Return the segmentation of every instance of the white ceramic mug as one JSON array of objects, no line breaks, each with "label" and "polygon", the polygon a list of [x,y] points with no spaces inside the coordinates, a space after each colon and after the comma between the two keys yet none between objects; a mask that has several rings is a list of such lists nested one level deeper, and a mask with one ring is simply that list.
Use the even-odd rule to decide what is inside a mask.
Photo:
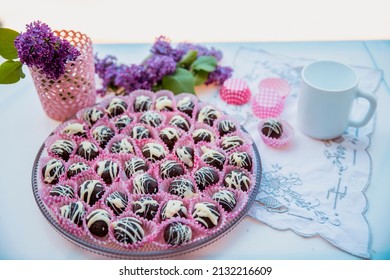
[{"label": "white ceramic mug", "polygon": [[[319,61],[308,64],[302,70],[301,78],[302,78],[298,104],[298,125],[303,133],[310,137],[323,140],[336,138],[342,134],[348,126],[359,127],[365,125],[372,117],[376,108],[376,100],[373,95],[364,92],[358,88],[359,78],[355,71],[349,66],[345,64],[333,61]],[[365,117],[361,120],[356,121],[350,119],[350,115],[355,98],[365,98],[369,103],[369,107]]]}]

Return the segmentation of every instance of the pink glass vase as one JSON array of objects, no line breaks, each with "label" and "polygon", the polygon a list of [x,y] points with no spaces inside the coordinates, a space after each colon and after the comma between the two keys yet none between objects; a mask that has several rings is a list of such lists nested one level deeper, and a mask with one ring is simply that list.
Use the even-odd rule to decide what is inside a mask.
[{"label": "pink glass vase", "polygon": [[80,51],[81,55],[74,61],[69,61],[65,68],[65,73],[59,79],[55,80],[50,79],[38,69],[30,68],[30,72],[43,108],[46,114],[51,118],[59,121],[63,121],[74,115],[78,111],[83,108],[94,104],[96,100],[95,73],[93,51],[93,45],[91,39],[86,35],[76,31],[69,30],[62,30],[60,31],[54,31],[55,35],[67,40]]}]

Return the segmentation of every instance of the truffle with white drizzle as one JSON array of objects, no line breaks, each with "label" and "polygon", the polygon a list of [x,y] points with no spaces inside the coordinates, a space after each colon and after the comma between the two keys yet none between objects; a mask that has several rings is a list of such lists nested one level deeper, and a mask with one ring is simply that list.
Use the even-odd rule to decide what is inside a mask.
[{"label": "truffle with white drizzle", "polygon": [[60,160],[55,159],[51,159],[43,166],[42,171],[42,175],[44,183],[50,184],[54,184],[58,183],[60,176],[64,173],[65,169],[64,165],[63,164]]},{"label": "truffle with white drizzle", "polygon": [[221,148],[226,151],[229,151],[233,149],[242,145],[243,145],[244,142],[242,138],[236,135],[232,135],[234,136],[230,136],[223,139],[221,143]]},{"label": "truffle with white drizzle", "polygon": [[223,183],[225,187],[246,191],[250,188],[251,182],[250,178],[246,175],[246,173],[240,170],[236,169],[230,171],[225,175]]},{"label": "truffle with white drizzle", "polygon": [[191,99],[192,98],[186,97],[185,97],[181,99],[177,102],[177,109],[182,112],[186,114],[191,117],[192,117],[193,112],[195,105]]},{"label": "truffle with white drizzle", "polygon": [[97,162],[96,168],[96,172],[103,180],[106,184],[110,184],[116,179],[119,174],[119,167],[117,162],[110,160],[104,160]]},{"label": "truffle with white drizzle", "polygon": [[74,198],[74,191],[72,187],[68,185],[56,185],[50,190],[49,194],[52,196],[64,197],[69,198]]},{"label": "truffle with white drizzle", "polygon": [[113,230],[115,239],[119,242],[125,244],[133,244],[140,241],[144,238],[145,234],[142,223],[141,221],[133,217],[125,217],[113,222],[112,223]]},{"label": "truffle with white drizzle", "polygon": [[71,123],[67,125],[62,129],[61,133],[71,136],[87,137],[86,136],[86,130],[83,124],[79,123]]},{"label": "truffle with white drizzle", "polygon": [[223,120],[218,123],[218,128],[219,134],[221,137],[225,135],[236,131],[237,129],[233,121],[229,120]]},{"label": "truffle with white drizzle", "polygon": [[219,181],[219,176],[217,172],[212,168],[208,167],[202,167],[196,171],[195,174],[195,180],[197,184],[198,189],[202,191],[207,187],[208,187],[215,184]]},{"label": "truffle with white drizzle", "polygon": [[202,226],[207,229],[210,229],[214,227],[218,224],[220,218],[220,214],[217,207],[213,204],[208,202],[200,202],[195,204],[192,214],[193,218],[197,222]]},{"label": "truffle with white drizzle", "polygon": [[235,195],[232,191],[226,190],[219,190],[219,191],[213,194],[212,199],[220,204],[225,211],[230,212],[234,209],[237,203],[237,200]]},{"label": "truffle with white drizzle", "polygon": [[281,123],[278,120],[274,119],[267,119],[263,124],[261,130],[262,134],[266,136],[267,137],[277,139],[281,137],[283,133],[283,127]]},{"label": "truffle with white drizzle", "polygon": [[221,117],[221,113],[212,106],[211,105],[207,105],[203,107],[199,112],[197,120],[200,122],[206,123],[207,124],[211,126],[213,126],[215,120]]},{"label": "truffle with white drizzle", "polygon": [[148,220],[152,220],[155,217],[159,207],[159,203],[151,197],[147,196],[143,196],[145,197],[142,197],[138,200],[133,202],[133,210],[135,214]]},{"label": "truffle with white drizzle", "polygon": [[84,111],[83,117],[84,121],[88,124],[89,127],[93,126],[98,120],[104,117],[104,113],[101,109],[95,108],[90,108]]},{"label": "truffle with white drizzle", "polygon": [[162,207],[160,213],[160,217],[162,221],[176,217],[180,217],[185,218],[187,217],[187,209],[181,200],[168,200]]},{"label": "truffle with white drizzle", "polygon": [[124,138],[114,142],[111,147],[111,152],[114,153],[118,154],[122,153],[126,154],[130,153],[135,154],[133,145],[130,143],[128,139]]},{"label": "truffle with white drizzle", "polygon": [[136,125],[131,129],[130,136],[135,139],[146,139],[150,137],[150,131],[146,128],[144,126]]},{"label": "truffle with white drizzle", "polygon": [[155,107],[157,111],[172,111],[173,109],[173,103],[171,99],[166,96],[161,96],[157,98],[155,103]]},{"label": "truffle with white drizzle", "polygon": [[183,175],[185,171],[184,170],[184,169],[179,163],[174,160],[166,160],[160,164],[160,175],[162,179],[166,179]]},{"label": "truffle with white drizzle", "polygon": [[97,146],[93,143],[89,141],[84,141],[80,143],[80,144],[77,151],[77,155],[78,155],[87,160],[92,160],[96,158],[99,154],[99,150]]},{"label": "truffle with white drizzle", "polygon": [[135,174],[142,172],[140,173],[146,172],[148,168],[147,165],[144,160],[138,157],[134,157],[125,162],[125,170],[124,170],[127,177],[129,178]]},{"label": "truffle with white drizzle", "polygon": [[65,218],[68,219],[75,224],[79,226],[83,225],[82,224],[82,217],[83,217],[85,213],[85,209],[83,205],[80,201],[76,201],[78,202],[73,202],[67,205],[60,207],[60,215]]},{"label": "truffle with white drizzle", "polygon": [[173,195],[179,196],[179,197],[187,199],[190,199],[196,196],[195,188],[193,183],[189,180],[184,178],[178,178],[171,181],[173,182],[170,183],[168,192]]},{"label": "truffle with white drizzle", "polygon": [[141,116],[139,120],[142,123],[155,127],[159,126],[162,122],[162,118],[160,114],[156,112],[150,111],[148,111],[141,115]]},{"label": "truffle with white drizzle", "polygon": [[244,168],[251,172],[252,169],[252,160],[248,153],[246,152],[233,152],[229,157],[229,164],[240,168]]},{"label": "truffle with white drizzle", "polygon": [[156,180],[151,176],[147,173],[143,173],[138,175],[134,177],[133,182],[133,193],[136,194],[154,194],[158,192],[158,184]]},{"label": "truffle with white drizzle", "polygon": [[49,148],[52,153],[57,156],[61,158],[66,161],[68,160],[74,149],[74,145],[72,141],[59,139],[60,140],[56,140]]},{"label": "truffle with white drizzle", "polygon": [[140,95],[136,97],[134,104],[134,111],[137,112],[142,112],[147,111],[150,109],[151,109],[152,102],[150,98],[150,97],[144,95]]},{"label": "truffle with white drizzle", "polygon": [[156,162],[156,161],[164,159],[167,153],[162,145],[158,143],[149,142],[144,145],[142,149],[143,156],[148,160],[152,162]]},{"label": "truffle with white drizzle", "polygon": [[105,237],[108,233],[111,217],[109,213],[106,210],[102,209],[96,209],[89,213],[86,219],[87,227],[90,232],[94,235],[100,237]]},{"label": "truffle with white drizzle", "polygon": [[125,114],[120,116],[114,121],[114,124],[118,130],[119,131],[123,130],[129,124],[133,121],[133,118]]},{"label": "truffle with white drizzle", "polygon": [[164,232],[164,239],[166,243],[171,245],[174,246],[178,246],[184,243],[191,241],[192,237],[192,232],[191,228],[187,225],[180,222],[173,222],[171,223],[165,227]]},{"label": "truffle with white drizzle", "polygon": [[187,120],[183,117],[179,115],[176,115],[172,117],[169,123],[169,124],[177,127],[187,132],[189,130],[190,126],[190,125]]},{"label": "truffle with white drizzle", "polygon": [[222,170],[223,167],[225,162],[225,156],[221,153],[217,151],[206,147],[207,146],[202,146],[201,149],[203,153],[201,157],[202,160],[206,163],[219,169],[220,170]]},{"label": "truffle with white drizzle", "polygon": [[117,191],[115,191],[113,192],[107,196],[106,201],[106,205],[112,209],[115,215],[119,215],[123,213],[125,210],[128,204],[128,197],[125,193]]},{"label": "truffle with white drizzle", "polygon": [[99,143],[100,147],[104,148],[111,139],[115,135],[114,131],[110,128],[104,125],[100,125],[95,128],[94,129],[92,132],[92,137]]},{"label": "truffle with white drizzle", "polygon": [[181,160],[187,167],[192,168],[194,164],[194,149],[190,147],[186,146],[181,146],[176,149],[176,154],[179,160]]},{"label": "truffle with white drizzle", "polygon": [[120,115],[124,113],[128,107],[127,103],[121,99],[116,97],[112,99],[106,109],[107,113],[108,113],[109,117],[112,117]]},{"label": "truffle with white drizzle", "polygon": [[167,127],[163,129],[162,129],[159,134],[160,139],[165,143],[170,150],[172,150],[176,142],[180,137],[180,135],[177,129],[171,127]]},{"label": "truffle with white drizzle", "polygon": [[95,204],[97,201],[101,199],[104,193],[104,186],[97,180],[86,180],[80,185],[79,192],[79,196],[81,200],[82,200],[91,206]]},{"label": "truffle with white drizzle", "polygon": [[192,136],[195,143],[197,143],[201,141],[208,142],[214,142],[215,138],[215,137],[212,132],[206,129],[200,128],[201,129],[197,129],[192,132]]},{"label": "truffle with white drizzle", "polygon": [[68,167],[67,173],[67,177],[70,178],[79,174],[90,169],[90,168],[86,163],[82,162],[76,162],[72,164]]}]

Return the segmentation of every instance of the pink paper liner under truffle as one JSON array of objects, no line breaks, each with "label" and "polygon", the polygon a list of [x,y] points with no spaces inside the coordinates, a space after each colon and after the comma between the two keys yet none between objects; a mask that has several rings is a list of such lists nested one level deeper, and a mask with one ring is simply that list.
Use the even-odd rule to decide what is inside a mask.
[{"label": "pink paper liner under truffle", "polygon": [[83,222],[84,232],[85,232],[87,237],[94,242],[95,242],[100,245],[104,245],[110,242],[111,240],[108,232],[105,237],[99,237],[92,234],[89,229],[87,223],[87,218],[89,214],[95,210],[100,209],[102,209],[108,212],[110,216],[110,222],[108,226],[109,227],[110,227],[111,221],[116,217],[112,210],[102,202],[98,202],[87,210],[84,216]]},{"label": "pink paper liner under truffle", "polygon": [[129,205],[128,209],[138,217],[142,218],[146,220],[148,220],[147,219],[140,216],[134,211],[134,206],[135,202],[140,200],[143,197],[150,197],[154,200],[158,202],[159,206],[155,216],[151,221],[157,224],[159,223],[159,219],[158,217],[160,209],[162,205],[162,201],[165,199],[166,195],[162,193],[158,193],[156,194],[132,194],[131,197],[131,202]]},{"label": "pink paper liner under truffle", "polygon": [[259,118],[263,118],[278,117],[282,112],[284,108],[284,98],[276,91],[272,89],[264,89],[258,93],[253,96],[251,106],[253,114]]},{"label": "pink paper liner under truffle", "polygon": [[101,104],[97,104],[97,105],[87,107],[82,109],[76,113],[76,117],[78,121],[84,123],[89,127],[89,124],[85,121],[84,116],[85,112],[91,109],[95,108],[101,110],[104,114],[104,116],[98,120],[105,119],[109,120],[106,112],[105,107],[101,106]]},{"label": "pink paper liner under truffle", "polygon": [[190,200],[184,199],[181,198],[173,195],[167,194],[165,194],[161,196],[161,201],[159,209],[156,215],[156,223],[159,224],[160,224],[168,220],[171,220],[176,218],[177,217],[168,218],[164,220],[162,220],[161,216],[161,212],[163,207],[168,201],[173,200],[181,201],[187,210],[187,212],[186,217],[182,217],[188,219],[190,216],[189,208],[190,206]]},{"label": "pink paper liner under truffle", "polygon": [[[128,98],[129,98],[129,112],[135,113],[139,113],[134,110],[134,104],[137,97],[142,95],[147,96],[151,99],[151,105],[148,111],[151,111],[155,109],[154,105],[155,101],[155,96],[153,92],[148,90],[136,90],[131,93],[130,94]],[[142,113],[141,111],[140,113]]]},{"label": "pink paper liner under truffle", "polygon": [[107,154],[111,154],[117,156],[125,155],[126,154],[130,154],[128,153],[113,153],[111,150],[113,144],[118,141],[123,139],[127,139],[132,146],[134,151],[134,153],[130,153],[131,154],[137,155],[137,151],[138,153],[140,152],[137,148],[137,146],[133,143],[134,139],[127,135],[123,134],[117,134],[119,135],[115,135],[107,144],[104,150],[105,150]]},{"label": "pink paper liner under truffle", "polygon": [[47,164],[50,160],[55,159],[59,161],[63,164],[64,168],[64,173],[61,174],[58,180],[58,182],[62,182],[61,181],[66,179],[65,173],[66,174],[65,166],[65,162],[61,159],[45,156],[46,157],[42,157],[39,162],[39,167],[38,169],[39,173],[39,177],[41,182],[44,187],[50,187],[57,184],[58,183],[46,183],[44,182],[44,178],[42,172],[43,167]]},{"label": "pink paper liner under truffle", "polygon": [[290,94],[291,88],[289,84],[286,80],[279,78],[274,77],[272,78],[267,78],[260,81],[259,86],[260,91],[263,89],[270,89],[275,91],[279,93],[279,95],[285,98]]},{"label": "pink paper liner under truffle", "polygon": [[[194,94],[186,93],[182,93],[180,94],[175,96],[176,102],[177,105],[179,101],[187,97],[193,102],[194,106],[193,113],[192,111],[192,116],[186,115],[190,117],[193,122],[195,121],[197,114],[198,103],[199,103],[198,99]],[[177,110],[181,112],[181,111],[177,109]]]},{"label": "pink paper liner under truffle", "polygon": [[67,185],[71,187],[73,189],[74,193],[74,197],[78,198],[76,192],[77,188],[77,184],[72,180],[63,180],[51,187],[40,188],[40,195],[45,204],[49,206],[53,204],[59,203],[72,199],[67,197],[61,196],[54,196],[50,195],[50,191],[51,191],[53,187],[60,185]]},{"label": "pink paper liner under truffle", "polygon": [[77,148],[77,143],[74,139],[73,137],[66,135],[59,136],[58,134],[53,134],[47,138],[44,143],[46,150],[49,156],[50,156],[57,159],[62,159],[61,157],[52,152],[50,148],[52,144],[59,140],[67,140],[72,142],[74,147],[72,152],[69,154],[69,158],[68,160],[73,157],[76,152]]},{"label": "pink paper liner under truffle", "polygon": [[[71,157],[65,165],[65,175],[68,180],[75,180],[79,177],[82,176],[88,172],[91,172],[89,171],[93,170],[94,162],[90,162],[80,157]],[[89,169],[81,172],[69,178],[67,174],[70,166],[75,163],[79,163],[79,162],[83,163],[89,166]]]},{"label": "pink paper liner under truffle", "polygon": [[251,92],[248,85],[244,80],[237,78],[230,78],[226,80],[225,81],[222,86],[220,92],[221,99],[225,101],[226,103],[236,105],[241,105],[246,103],[250,101],[251,96]]},{"label": "pink paper liner under truffle", "polygon": [[[131,205],[131,195],[128,190],[125,183],[123,181],[119,181],[114,183],[107,189],[102,197],[101,202],[102,203],[108,208],[110,208],[107,204],[107,197],[111,196],[109,195],[116,191],[119,192],[126,194],[128,198],[127,206],[123,212],[125,212],[129,210]],[[112,217],[116,216],[116,215],[112,209],[112,211],[114,216]]]},{"label": "pink paper liner under truffle", "polygon": [[55,134],[60,137],[68,136],[72,139],[76,141],[80,139],[86,139],[86,137],[68,134],[62,132],[64,128],[70,124],[77,123],[82,124],[84,128],[87,138],[89,134],[89,129],[87,124],[83,121],[75,119],[71,119],[71,120],[66,121],[58,126],[56,130],[55,128],[54,134]]},{"label": "pink paper liner under truffle", "polygon": [[192,167],[185,165],[188,171],[190,171],[197,168],[200,159],[199,158],[199,152],[193,140],[191,135],[187,134],[184,134],[176,143],[173,148],[172,153],[175,154],[176,158],[178,158],[178,160],[184,164],[184,162],[180,160],[176,154],[176,150],[181,147],[186,146],[191,148],[194,150],[194,154],[193,165]]},{"label": "pink paper liner under truffle", "polygon": [[[163,194],[165,193],[170,196],[188,200],[193,199],[201,195],[201,193],[197,186],[196,182],[192,176],[188,174],[185,174],[185,175],[173,178],[170,178],[163,181],[159,186],[161,187],[161,191]],[[194,191],[194,196],[191,198],[182,198],[173,194],[172,195],[169,191],[170,184],[175,180],[179,180],[181,179],[186,179],[192,182],[195,192]]]},{"label": "pink paper liner under truffle", "polygon": [[228,165],[227,167],[226,165],[223,171],[224,177],[222,178],[220,186],[222,186],[228,189],[233,190],[235,189],[233,188],[231,188],[224,185],[224,180],[226,176],[230,171],[234,170],[238,170],[246,174],[247,177],[249,178],[250,182],[249,186],[247,190],[243,190],[239,189],[239,190],[247,193],[250,192],[256,183],[256,180],[254,175],[245,169],[233,166]]},{"label": "pink paper liner under truffle", "polygon": [[282,124],[283,130],[282,136],[279,139],[268,137],[261,132],[263,124],[268,120],[261,120],[259,123],[257,128],[262,139],[265,144],[271,147],[277,148],[281,148],[287,145],[291,140],[294,134],[294,131],[290,124],[284,120],[278,119],[278,121]]},{"label": "pink paper liner under truffle", "polygon": [[[68,205],[73,202],[77,202],[79,200],[73,199],[69,200],[65,200],[59,203],[50,205],[50,208],[53,212],[54,213],[59,224],[65,231],[73,235],[80,237],[85,235],[85,230],[83,226],[84,225],[79,226],[74,223],[70,220],[62,216],[61,215],[60,208],[63,206]],[[82,201],[80,202],[84,205],[84,210],[87,211],[87,209],[86,204]],[[82,217],[83,221],[85,218],[85,212]]]}]

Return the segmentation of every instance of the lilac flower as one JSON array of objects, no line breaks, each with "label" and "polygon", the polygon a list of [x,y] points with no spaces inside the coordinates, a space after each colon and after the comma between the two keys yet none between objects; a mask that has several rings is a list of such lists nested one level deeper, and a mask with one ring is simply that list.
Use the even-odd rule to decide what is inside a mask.
[{"label": "lilac flower", "polygon": [[211,84],[222,85],[224,82],[226,80],[232,76],[233,69],[230,67],[223,66],[217,65],[215,71],[211,72],[209,75],[208,80],[204,83],[207,85]]},{"label": "lilac flower", "polygon": [[145,71],[144,67],[139,65],[133,64],[129,66],[121,64],[118,68],[116,75],[115,82],[116,86],[120,88],[124,88],[128,93],[137,89],[145,89],[150,90],[152,85],[149,80]]},{"label": "lilac flower", "polygon": [[173,49],[168,38],[164,36],[159,36],[161,37],[158,37],[150,50],[151,53],[157,55],[169,56],[175,60],[173,61],[179,62],[182,57],[185,53],[179,50]]},{"label": "lilac flower", "polygon": [[102,59],[99,59],[97,55],[97,53],[94,58],[95,64],[95,71],[101,79],[102,78],[103,78],[105,74],[109,67],[113,66],[111,65],[116,65],[117,61],[117,59],[116,57],[112,55],[108,55]]},{"label": "lilac flower", "polygon": [[217,61],[220,61],[222,58],[222,52],[212,47],[213,48],[209,49],[203,46],[198,44],[194,44],[186,42],[185,43],[181,43],[177,45],[176,50],[185,54],[186,53],[190,50],[194,50],[197,51],[197,55],[200,56],[211,56],[215,57]]},{"label": "lilac flower", "polygon": [[170,56],[158,55],[154,55],[148,59],[143,65],[145,69],[145,73],[152,86],[156,84],[163,79],[164,76],[169,75],[174,73],[176,69],[176,64],[175,60],[171,57]]}]

